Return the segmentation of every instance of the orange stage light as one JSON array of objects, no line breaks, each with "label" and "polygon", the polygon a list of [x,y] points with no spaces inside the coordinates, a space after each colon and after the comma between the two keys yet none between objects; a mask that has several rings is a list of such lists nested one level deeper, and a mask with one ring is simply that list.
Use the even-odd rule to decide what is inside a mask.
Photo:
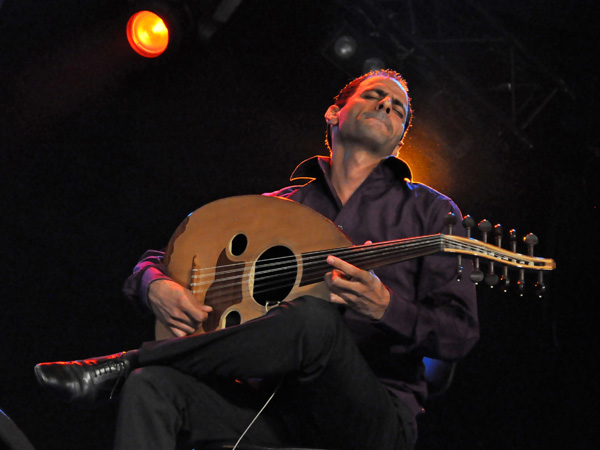
[{"label": "orange stage light", "polygon": [[130,46],[139,54],[147,58],[154,58],[159,56],[165,52],[169,44],[169,30],[161,17],[150,11],[140,11],[132,15],[129,20],[127,26],[127,36]]}]

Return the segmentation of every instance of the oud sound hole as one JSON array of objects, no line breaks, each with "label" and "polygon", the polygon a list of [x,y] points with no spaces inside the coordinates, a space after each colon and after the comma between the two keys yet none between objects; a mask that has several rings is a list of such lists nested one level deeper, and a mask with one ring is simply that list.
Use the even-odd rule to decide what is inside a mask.
[{"label": "oud sound hole", "polygon": [[225,326],[226,328],[232,326],[239,325],[241,322],[241,317],[238,311],[233,311],[228,314],[227,315],[225,321]]},{"label": "oud sound hole", "polygon": [[230,248],[231,252],[234,256],[238,256],[242,255],[245,251],[247,247],[248,243],[247,237],[243,234],[238,234],[232,239]]},{"label": "oud sound hole", "polygon": [[255,274],[253,296],[256,302],[262,305],[269,303],[275,303],[284,300],[291,291],[297,278],[297,262],[292,251],[286,247],[282,246],[275,246],[264,252],[258,259],[255,266]]}]

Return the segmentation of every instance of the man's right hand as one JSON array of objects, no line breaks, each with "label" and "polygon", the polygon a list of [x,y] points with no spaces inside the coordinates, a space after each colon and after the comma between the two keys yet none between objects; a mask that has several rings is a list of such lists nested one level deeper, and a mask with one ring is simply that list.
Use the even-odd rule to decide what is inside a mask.
[{"label": "man's right hand", "polygon": [[149,305],[157,319],[176,336],[180,337],[193,334],[201,323],[208,317],[208,313],[212,312],[212,307],[203,304],[199,304],[190,290],[186,289],[174,281],[162,279],[150,283],[148,294]]}]

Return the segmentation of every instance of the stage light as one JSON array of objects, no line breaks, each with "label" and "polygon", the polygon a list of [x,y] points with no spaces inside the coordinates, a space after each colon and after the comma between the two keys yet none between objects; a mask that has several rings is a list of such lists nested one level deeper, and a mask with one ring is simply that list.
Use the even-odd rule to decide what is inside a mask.
[{"label": "stage light", "polygon": [[126,27],[126,34],[130,47],[138,54],[146,58],[156,58],[174,54],[184,40],[188,40],[192,34],[196,21],[187,1],[179,0],[135,0],[134,5],[130,10],[130,15]]},{"label": "stage light", "polygon": [[159,56],[165,52],[169,44],[169,30],[163,19],[158,15],[151,11],[143,10],[132,15],[129,20],[127,26],[127,37],[130,45],[139,55],[149,58],[154,58]]},{"label": "stage light", "polygon": [[364,61],[363,66],[363,73],[366,73],[372,71],[386,68],[384,61],[380,58],[375,56],[371,57],[369,57]]},{"label": "stage light", "polygon": [[207,43],[213,36],[229,19],[243,0],[130,0],[132,6],[126,28],[126,33],[129,44],[136,53],[147,58],[163,57],[176,53],[180,45],[187,44],[197,45]]},{"label": "stage light", "polygon": [[335,65],[353,77],[374,70],[386,68],[394,61],[386,53],[379,48],[377,39],[371,34],[359,31],[345,23],[325,46],[322,51],[323,56]]},{"label": "stage light", "polygon": [[357,44],[355,39],[348,35],[344,35],[339,37],[335,42],[334,47],[335,54],[342,59],[347,59],[351,57],[355,54],[357,48]]}]

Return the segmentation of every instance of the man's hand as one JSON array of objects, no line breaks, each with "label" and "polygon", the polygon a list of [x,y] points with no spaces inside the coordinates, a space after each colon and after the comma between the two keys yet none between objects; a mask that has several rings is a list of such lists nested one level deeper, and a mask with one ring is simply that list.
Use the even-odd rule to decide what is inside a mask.
[{"label": "man's hand", "polygon": [[360,314],[375,320],[382,319],[390,300],[390,294],[388,290],[378,277],[372,273],[358,268],[336,257],[329,255],[326,262],[331,265],[334,269],[325,275],[325,282],[330,292],[330,302],[339,304],[346,305]]},{"label": "man's hand", "polygon": [[176,336],[180,337],[194,333],[199,325],[208,317],[208,313],[212,311],[212,307],[207,305],[199,304],[190,290],[186,289],[174,281],[162,279],[155,281],[150,284],[148,295],[149,304],[156,318],[172,332]]}]

